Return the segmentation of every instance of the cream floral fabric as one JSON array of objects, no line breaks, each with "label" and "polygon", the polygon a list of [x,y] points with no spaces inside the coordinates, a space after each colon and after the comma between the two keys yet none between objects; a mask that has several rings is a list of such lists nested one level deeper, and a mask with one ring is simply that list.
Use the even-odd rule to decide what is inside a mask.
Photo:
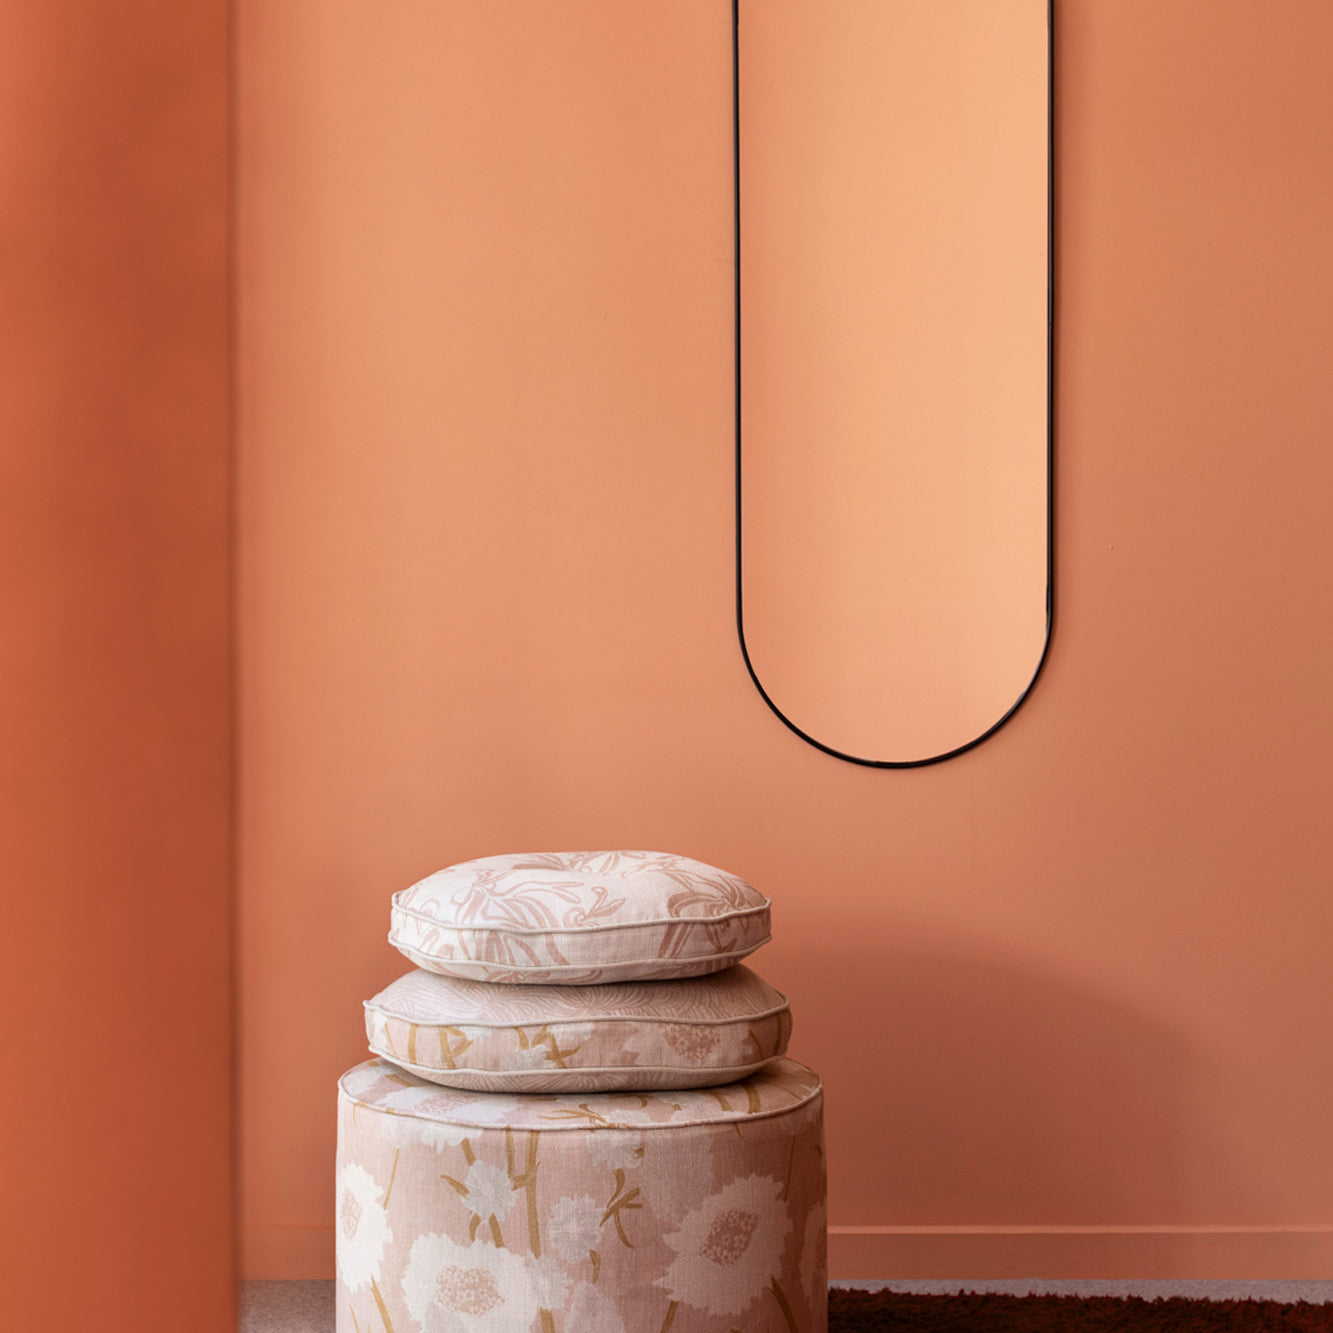
[{"label": "cream floral fabric", "polygon": [[472,860],[441,870],[393,897],[389,942],[419,967],[442,974],[490,982],[585,985],[627,980],[659,980],[695,976],[718,971],[745,957],[769,939],[770,903],[745,880],[688,857],[645,851],[509,854]]},{"label": "cream floral fabric", "polygon": [[364,1005],[369,1049],[432,1082],[463,1089],[530,1092],[693,1087],[728,1083],[744,1077],[786,1050],[791,1024],[787,999],[742,964],[706,976],[672,981],[622,982],[576,987],[553,985],[500,986],[418,970],[401,977]]},{"label": "cream floral fabric", "polygon": [[729,1333],[827,1333],[822,1095],[817,1076],[797,1062],[779,1058],[745,1081],[702,1091],[508,1097],[440,1089],[377,1059],[350,1071],[340,1082],[338,1138],[337,1333]]}]

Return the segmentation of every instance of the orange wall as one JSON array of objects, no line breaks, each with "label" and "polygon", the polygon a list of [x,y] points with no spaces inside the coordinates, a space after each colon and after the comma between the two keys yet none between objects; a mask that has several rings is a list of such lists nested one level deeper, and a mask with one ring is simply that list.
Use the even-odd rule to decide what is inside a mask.
[{"label": "orange wall", "polygon": [[6,1205],[0,1214],[0,1273],[8,1325],[53,1330],[232,1330],[230,907],[230,747],[228,561],[227,22],[222,0],[10,0],[0,13],[0,664],[0,834],[6,885],[0,963],[8,997],[0,1119]]},{"label": "orange wall", "polygon": [[776,938],[757,963],[795,1001],[795,1052],[826,1075],[835,1274],[1314,1277],[1333,1268],[1329,859],[1326,814],[1332,731],[1326,537],[1333,425],[1326,353],[1333,339],[1333,125],[1325,79],[1333,7],[1318,1],[1058,0],[1058,609],[1047,673],[1014,724],[976,751],[934,769],[884,773],[841,764],[801,744],[772,717],[746,678],[735,639],[732,597],[730,59],[726,3],[631,5],[615,2],[240,0],[241,1111],[244,1263],[252,1277],[330,1273],[334,1077],[364,1054],[359,1002],[405,967],[385,943],[389,893],[447,862],[506,849],[635,846],[677,849],[746,874],[774,898]]}]

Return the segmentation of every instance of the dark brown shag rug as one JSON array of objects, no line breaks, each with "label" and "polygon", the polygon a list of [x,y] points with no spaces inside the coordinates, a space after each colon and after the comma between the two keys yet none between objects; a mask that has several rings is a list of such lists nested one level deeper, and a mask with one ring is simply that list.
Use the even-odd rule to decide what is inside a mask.
[{"label": "dark brown shag rug", "polygon": [[1169,1333],[1333,1333],[1333,1304],[1288,1303],[1265,1300],[1202,1300],[1182,1298],[1096,1297],[985,1294],[925,1295],[837,1288],[830,1291],[829,1333]]}]

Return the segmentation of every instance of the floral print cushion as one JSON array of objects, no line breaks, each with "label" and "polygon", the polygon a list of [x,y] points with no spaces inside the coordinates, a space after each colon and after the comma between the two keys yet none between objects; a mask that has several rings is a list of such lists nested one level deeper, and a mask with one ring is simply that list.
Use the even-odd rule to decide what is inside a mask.
[{"label": "floral print cushion", "polygon": [[490,1091],[554,1092],[624,1088],[684,1088],[723,1084],[743,1078],[786,1050],[791,1024],[787,999],[742,964],[706,976],[672,981],[618,982],[592,986],[531,985],[503,986],[416,970],[400,978],[364,1005],[369,1049],[432,1082],[457,1088]]},{"label": "floral print cushion", "polygon": [[508,854],[477,859],[443,869],[393,897],[389,942],[419,967],[436,973],[495,983],[587,985],[626,980],[661,980],[695,976],[723,970],[769,940],[770,903],[744,879],[684,856],[645,851]]},{"label": "floral print cushion", "polygon": [[660,1333],[826,1333],[826,1214],[821,1092],[817,1075],[792,1060],[778,1059],[745,1081],[707,1090],[634,1094],[500,1096],[443,1089],[377,1060],[351,1070],[340,1082],[336,1189],[337,1333]]}]

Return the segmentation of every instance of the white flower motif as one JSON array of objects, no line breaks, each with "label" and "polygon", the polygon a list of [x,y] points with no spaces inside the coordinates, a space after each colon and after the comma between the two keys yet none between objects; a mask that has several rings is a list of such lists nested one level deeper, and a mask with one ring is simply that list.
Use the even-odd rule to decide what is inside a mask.
[{"label": "white flower motif", "polygon": [[437,1086],[414,1086],[399,1088],[379,1098],[377,1104],[381,1107],[415,1115],[425,1105],[433,1103],[437,1114],[447,1112],[448,1103],[453,1100],[447,1092]]},{"label": "white flower motif", "polygon": [[426,1098],[416,1103],[414,1113],[425,1118],[452,1124],[466,1119],[466,1113],[476,1101],[476,1093],[443,1087],[434,1087]]},{"label": "white flower motif", "polygon": [[556,1312],[564,1305],[570,1286],[570,1279],[561,1263],[548,1254],[535,1259],[529,1256],[526,1262],[540,1308]]},{"label": "white flower motif", "polygon": [[506,1125],[514,1112],[523,1105],[522,1101],[511,1096],[481,1094],[434,1085],[397,1088],[377,1101],[377,1106],[415,1116],[446,1127],[451,1133],[457,1131],[459,1138],[475,1136],[483,1128]]},{"label": "white flower motif", "polygon": [[677,1230],[664,1238],[677,1256],[657,1285],[666,1288],[670,1298],[715,1315],[738,1315],[768,1286],[779,1270],[786,1238],[793,1224],[786,1204],[782,1199],[782,1183],[769,1177],[754,1175],[730,1183],[684,1217]]},{"label": "white flower motif", "polygon": [[382,1138],[398,1150],[422,1145],[441,1153],[447,1148],[458,1148],[473,1130],[443,1122],[405,1114],[382,1114],[377,1117]]},{"label": "white flower motif", "polygon": [[619,1169],[627,1170],[640,1164],[643,1154],[642,1135],[638,1132],[613,1129],[596,1129],[586,1135],[585,1141],[593,1161],[602,1166],[612,1170]]},{"label": "white flower motif", "polygon": [[467,1201],[470,1208],[486,1223],[493,1215],[501,1225],[515,1199],[512,1182],[506,1170],[502,1167],[492,1165],[479,1161],[472,1162],[464,1182],[468,1192]]},{"label": "white flower motif", "polygon": [[564,1260],[572,1264],[587,1258],[590,1250],[595,1248],[599,1240],[604,1207],[588,1195],[562,1197],[555,1205],[547,1219],[546,1234],[549,1242]]},{"label": "white flower motif", "polygon": [[339,1170],[337,1180],[336,1259],[339,1275],[349,1291],[358,1291],[378,1277],[386,1245],[393,1239],[382,1200],[383,1192],[366,1169],[356,1163],[347,1163]]},{"label": "white flower motif", "polygon": [[460,1122],[465,1121],[469,1126],[504,1127],[510,1122],[514,1112],[524,1105],[520,1098],[482,1093],[464,1093],[455,1113]]},{"label": "white flower motif", "polygon": [[401,1284],[407,1309],[424,1333],[524,1333],[540,1309],[539,1296],[526,1260],[506,1249],[480,1245],[461,1246],[440,1233],[426,1233],[414,1240]]},{"label": "white flower motif", "polygon": [[527,1047],[517,1047],[510,1052],[506,1061],[507,1070],[524,1070],[545,1069],[551,1066],[553,1062],[551,1058],[552,1048],[547,1042],[529,1044]]},{"label": "white flower motif", "polygon": [[627,1333],[624,1322],[613,1301],[598,1287],[583,1281],[576,1288],[563,1326],[575,1330],[594,1330],[598,1333]]},{"label": "white flower motif", "polygon": [[475,1132],[465,1127],[437,1121],[423,1123],[418,1120],[417,1125],[418,1141],[440,1153],[447,1148],[458,1148]]}]

